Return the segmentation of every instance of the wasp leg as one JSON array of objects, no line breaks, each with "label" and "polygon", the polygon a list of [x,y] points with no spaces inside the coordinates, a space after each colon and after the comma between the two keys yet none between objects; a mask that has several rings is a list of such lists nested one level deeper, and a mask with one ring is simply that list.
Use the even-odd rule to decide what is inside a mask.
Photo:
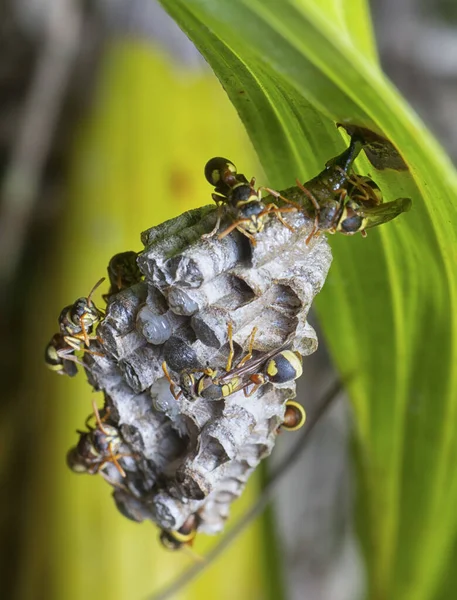
[{"label": "wasp leg", "polygon": [[98,474],[103,468],[106,464],[113,463],[116,467],[122,477],[126,478],[126,473],[118,461],[119,458],[128,457],[133,456],[129,454],[119,454],[115,455],[113,454],[111,444],[109,444],[110,457],[102,460],[97,466],[93,474]]},{"label": "wasp leg", "polygon": [[229,353],[225,370],[227,372],[231,371],[233,358],[235,353],[234,349],[233,340],[233,326],[231,322],[229,322],[227,326],[228,332]]},{"label": "wasp leg", "polygon": [[[108,407],[102,419],[100,416],[99,411],[97,406],[95,400],[92,400],[93,413],[93,417],[94,416],[99,429],[106,435],[108,435],[108,432],[104,429],[103,424],[107,419],[109,416],[110,411]],[[91,416],[88,418],[91,418],[92,414]]]},{"label": "wasp leg", "polygon": [[57,351],[57,355],[63,360],[67,360],[71,362],[73,362],[90,371],[91,373],[91,371],[90,367],[81,361],[73,354],[74,350],[73,346],[71,348],[59,350]]},{"label": "wasp leg", "polygon": [[[297,202],[295,202],[283,196],[278,192],[277,191],[267,187],[263,187],[258,189],[262,189],[266,191],[271,195],[277,199],[279,199],[288,204],[289,204],[294,207],[297,211],[301,211],[303,210],[303,206],[302,206]],[[289,210],[288,210],[287,212],[293,212]]]},{"label": "wasp leg", "polygon": [[244,389],[244,394],[247,398],[253,395],[259,389],[262,384],[260,383],[255,383],[251,389],[249,391],[247,386]]},{"label": "wasp leg", "polygon": [[298,179],[296,179],[296,183],[299,188],[312,203],[315,209],[316,213],[320,213],[320,206],[317,200],[313,194],[306,188],[304,186]]},{"label": "wasp leg", "polygon": [[246,362],[252,358],[253,347],[256,333],[257,333],[257,327],[254,327],[251,332],[249,339],[248,347],[248,351],[247,353],[243,358],[237,365],[237,369],[243,366]]},{"label": "wasp leg", "polygon": [[173,380],[170,375],[165,360],[162,364],[162,369],[164,373],[164,375],[168,381],[170,385],[170,391],[173,396],[176,400],[178,400],[182,394],[182,390],[180,388],[178,393],[175,391],[178,386],[179,389],[179,387]]},{"label": "wasp leg", "polygon": [[93,356],[95,356],[104,357],[105,355],[104,353],[96,352],[89,349],[81,349],[81,351],[89,354]]},{"label": "wasp leg", "polygon": [[[104,357],[105,355],[105,354],[91,350],[88,348],[74,348],[75,350],[92,355],[93,356],[97,356]],[[96,339],[91,337],[88,339]]]},{"label": "wasp leg", "polygon": [[222,214],[223,202],[218,195],[212,193],[212,197],[215,202],[217,206],[217,218],[216,223],[212,231],[204,234],[200,237],[203,239],[207,239],[215,236],[219,230],[222,218]]},{"label": "wasp leg", "polygon": [[89,338],[84,322],[84,318],[87,313],[83,313],[83,314],[81,318],[82,340],[83,339],[86,346],[88,347],[90,346],[90,342]]},{"label": "wasp leg", "polygon": [[[77,351],[86,352],[90,354],[100,356],[104,356],[104,354],[92,351],[87,348],[81,348],[80,343],[84,341],[83,338],[83,333],[69,336],[64,336],[63,339],[68,345],[71,349],[71,351]],[[88,340],[98,340],[97,336],[88,336]],[[66,352],[70,352],[70,349],[64,351]]]},{"label": "wasp leg", "polygon": [[244,387],[244,393],[245,397],[249,397],[256,393],[259,388],[267,381],[262,373],[256,373],[251,375],[250,380],[253,384],[253,388],[248,391],[248,387]]},{"label": "wasp leg", "polygon": [[297,209],[294,207],[284,208],[280,208],[275,205],[272,201],[266,207],[258,216],[259,218],[263,216],[268,214],[273,213],[283,225],[288,229],[294,233],[296,233],[295,228],[288,224],[282,217],[282,213],[286,213],[297,212]]},{"label": "wasp leg", "polygon": [[313,194],[297,179],[296,182],[297,186],[306,196],[312,203],[315,209],[315,213],[314,224],[312,231],[306,239],[306,244],[308,245],[311,239],[317,234],[319,230],[319,226],[320,206],[317,200]]},{"label": "wasp leg", "polygon": [[[97,408],[94,400],[92,400],[93,413],[89,415],[86,419],[84,424],[86,428],[92,431],[94,430],[94,428],[90,423],[91,419],[95,418],[96,420],[95,412],[96,410],[98,415],[98,410]],[[77,433],[79,433],[83,434],[82,430],[81,432],[77,430]]]},{"label": "wasp leg", "polygon": [[230,234],[233,230],[237,230],[250,240],[253,246],[256,246],[255,236],[242,227],[240,226],[244,223],[248,223],[252,220],[248,218],[244,218],[236,221],[220,234],[219,233],[218,239],[220,240]]},{"label": "wasp leg", "polygon": [[111,460],[117,469],[121,476],[125,478],[126,474],[124,470],[121,466],[118,461],[118,459],[123,457],[127,455],[122,455],[120,454],[114,455],[112,448],[112,443],[110,443],[108,447],[110,455]]},{"label": "wasp leg", "polygon": [[[256,246],[258,244],[254,235],[238,225],[236,229],[251,241],[252,246]],[[244,219],[240,221],[243,222],[250,221],[250,219]]]},{"label": "wasp leg", "polygon": [[[348,178],[348,180],[357,190],[358,194],[351,195],[351,199],[355,199],[359,202],[368,206],[378,206],[383,203],[382,191],[377,187],[376,183],[369,178],[361,176],[356,173],[352,173]],[[375,190],[372,185],[368,182],[370,182],[376,186]],[[376,194],[376,188],[379,194],[379,195]]]},{"label": "wasp leg", "polygon": [[290,207],[283,207],[279,208],[274,202],[269,203],[266,208],[259,216],[260,217],[271,212],[273,212],[281,223],[292,232],[297,231],[285,221],[282,217],[282,213],[298,212],[302,212],[302,207],[298,203],[291,201],[285,197],[275,190],[264,186],[261,186],[257,192],[260,199],[262,189],[264,190],[277,199],[280,199],[284,202],[291,205]]},{"label": "wasp leg", "polygon": [[242,233],[246,235],[246,234],[250,233],[244,230],[240,229],[238,229],[241,224],[249,222],[251,222],[251,219],[247,218],[242,218],[244,219],[239,219],[235,221],[226,229],[221,233],[219,234],[218,239],[222,239],[228,235],[234,230],[237,229]]}]

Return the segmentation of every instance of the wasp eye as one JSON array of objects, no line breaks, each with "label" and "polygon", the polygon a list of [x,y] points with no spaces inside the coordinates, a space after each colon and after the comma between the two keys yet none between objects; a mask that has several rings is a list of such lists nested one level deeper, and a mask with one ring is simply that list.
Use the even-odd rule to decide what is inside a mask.
[{"label": "wasp eye", "polygon": [[346,234],[351,234],[356,233],[363,228],[363,218],[360,216],[354,215],[356,216],[349,217],[340,222],[338,229],[341,233]]},{"label": "wasp eye", "polygon": [[230,161],[222,157],[216,157],[209,160],[206,165],[204,171],[206,180],[212,185],[216,186],[221,183],[224,183],[230,185],[231,180],[236,181],[235,177],[237,172],[236,166]]},{"label": "wasp eye", "polygon": [[365,225],[365,220],[360,214],[361,207],[358,203],[351,201],[346,204],[337,227],[337,231],[347,235],[355,234],[363,229]]}]

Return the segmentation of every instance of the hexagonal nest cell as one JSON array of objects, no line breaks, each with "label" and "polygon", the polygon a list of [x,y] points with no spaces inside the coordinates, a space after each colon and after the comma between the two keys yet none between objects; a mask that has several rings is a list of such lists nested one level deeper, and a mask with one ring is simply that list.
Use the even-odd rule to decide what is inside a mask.
[{"label": "hexagonal nest cell", "polygon": [[[86,353],[83,358],[88,378],[94,389],[104,391],[105,403],[98,427],[117,431],[115,452],[98,470],[113,487],[116,505],[125,516],[136,521],[153,520],[162,530],[177,531],[193,517],[199,531],[212,534],[222,531],[232,501],[240,495],[250,475],[262,459],[271,453],[284,418],[285,402],[295,396],[295,381],[280,384],[267,382],[252,390],[249,380],[251,362],[262,372],[266,358],[285,347],[306,357],[317,349],[317,336],[306,319],[314,297],[321,290],[331,263],[331,252],[324,235],[307,239],[313,227],[313,221],[298,212],[284,216],[292,231],[272,215],[262,231],[256,235],[256,245],[237,230],[223,238],[201,238],[215,225],[217,212],[212,205],[186,213],[144,232],[141,237],[145,249],[136,256],[142,279],[117,293],[108,294],[106,315],[97,329],[98,342],[93,345],[101,355]],[[252,340],[252,355],[240,370],[246,384],[217,400],[190,396],[179,385],[184,372],[199,379],[209,369],[225,376],[229,351],[228,335],[229,325],[233,332],[233,368],[242,364]],[[164,375],[164,362],[175,385],[171,385]]]}]

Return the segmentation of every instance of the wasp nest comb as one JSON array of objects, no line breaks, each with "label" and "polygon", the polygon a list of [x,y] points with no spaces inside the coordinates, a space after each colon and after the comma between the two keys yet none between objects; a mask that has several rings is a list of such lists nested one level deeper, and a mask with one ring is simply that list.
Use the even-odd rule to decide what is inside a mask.
[{"label": "wasp nest comb", "polygon": [[[324,170],[306,183],[279,193],[266,188],[257,189],[229,160],[217,156],[207,163],[204,175],[215,191],[212,196],[217,205],[191,211],[142,233],[143,252],[124,252],[112,258],[108,267],[110,291],[102,297],[107,301],[106,315],[87,296],[64,308],[59,318],[60,331],[53,336],[46,349],[46,364],[59,374],[76,375],[77,352],[82,353],[89,380],[96,389],[104,391],[105,403],[101,416],[94,405],[95,426],[90,426],[67,456],[70,467],[77,472],[100,473],[114,488],[115,503],[124,515],[136,521],[153,520],[162,530],[162,541],[174,548],[191,541],[197,530],[214,534],[222,529],[232,500],[240,495],[252,470],[272,451],[279,429],[297,429],[304,421],[304,409],[291,399],[295,396],[295,381],[301,374],[301,357],[313,353],[317,346],[316,334],[306,319],[313,300],[324,284],[332,258],[323,232],[366,235],[366,230],[394,219],[412,206],[409,197],[385,203],[380,188],[371,178],[353,173],[353,164],[366,142],[354,133],[347,150],[326,163]],[[262,200],[261,189],[271,195]]]},{"label": "wasp nest comb", "polygon": [[[100,355],[85,353],[89,381],[105,394],[105,407],[96,430],[111,453],[100,471],[113,486],[115,503],[124,515],[136,521],[151,519],[164,531],[177,531],[192,519],[199,531],[215,533],[222,529],[232,501],[240,495],[251,473],[263,458],[271,454],[279,429],[285,418],[286,402],[295,396],[295,376],[285,378],[264,375],[266,362],[286,348],[305,357],[317,349],[317,337],[306,318],[313,299],[323,286],[331,261],[331,252],[324,236],[313,237],[306,243],[314,223],[300,212],[287,213],[287,226],[272,213],[253,243],[239,230],[222,238],[201,236],[213,228],[217,217],[214,207],[202,207],[145,231],[141,237],[145,247],[136,260],[142,279],[118,293],[109,293],[106,315],[97,329]],[[204,379],[215,393],[199,386]],[[277,359],[269,364],[282,368]]]}]

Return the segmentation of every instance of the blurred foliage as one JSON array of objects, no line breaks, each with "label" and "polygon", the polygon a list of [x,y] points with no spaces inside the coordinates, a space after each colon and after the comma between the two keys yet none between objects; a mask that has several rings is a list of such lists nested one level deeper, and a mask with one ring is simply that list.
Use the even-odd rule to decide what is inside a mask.
[{"label": "blurred foliage", "polygon": [[[112,600],[144,598],[170,581],[194,560],[187,555],[164,550],[157,541],[157,529],[149,523],[137,524],[127,520],[116,510],[108,487],[101,477],[77,476],[66,469],[65,453],[77,440],[76,428],[82,428],[93,397],[102,402],[90,389],[83,374],[72,380],[48,372],[41,361],[42,350],[57,326],[57,318],[62,307],[87,294],[95,282],[104,274],[110,257],[121,250],[140,249],[140,232],[188,209],[211,202],[211,189],[202,175],[205,162],[213,155],[233,156],[248,174],[260,172],[250,143],[234,111],[217,82],[205,66],[193,71],[185,70],[149,45],[131,41],[110,46],[103,61],[93,109],[89,117],[80,123],[69,172],[64,221],[60,224],[51,255],[36,274],[36,292],[28,324],[31,350],[28,354],[27,422],[37,435],[29,437],[33,448],[27,458],[32,476],[27,484],[21,532],[24,557],[16,597],[22,599],[73,600],[100,598]],[[255,523],[234,546],[179,598],[265,598],[268,578],[263,569],[261,525]],[[241,513],[254,500],[259,484],[255,477],[241,500],[234,504],[233,516]],[[200,555],[216,540],[200,535],[194,549]],[[104,289],[96,294],[96,303],[103,305],[100,295]]]},{"label": "blurred foliage", "polygon": [[451,550],[456,541],[457,457],[457,370],[457,268],[457,176],[449,159],[381,72],[374,52],[367,6],[365,0],[285,0],[280,3],[269,0],[162,0],[163,5],[199,48],[213,68],[243,120],[273,188],[287,187],[299,176],[302,181],[317,173],[328,159],[341,151],[346,143],[334,123],[354,124],[382,134],[396,146],[409,167],[409,172],[377,172],[364,158],[357,162],[362,173],[370,173],[382,187],[386,200],[407,196],[413,198],[413,211],[369,234],[368,239],[335,237],[332,241],[334,260],[327,283],[317,303],[324,331],[340,371],[351,378],[349,386],[355,411],[359,474],[359,504],[357,513],[369,576],[368,597],[372,600],[427,600],[435,598],[442,581],[454,581],[445,588],[453,592],[441,598],[455,598],[456,584]]},{"label": "blurred foliage", "polygon": [[457,24],[457,3],[453,0],[422,0],[421,4],[422,12],[431,19],[435,19],[442,21],[443,25],[451,26]]}]

